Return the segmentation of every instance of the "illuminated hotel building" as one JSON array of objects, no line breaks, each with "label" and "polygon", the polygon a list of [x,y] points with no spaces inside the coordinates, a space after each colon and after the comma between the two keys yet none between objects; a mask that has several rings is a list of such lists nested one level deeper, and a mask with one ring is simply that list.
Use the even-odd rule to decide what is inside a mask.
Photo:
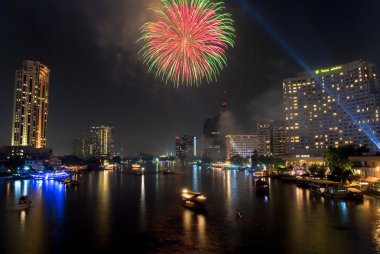
[{"label": "illuminated hotel building", "polygon": [[107,158],[113,157],[113,150],[114,146],[113,141],[114,143],[113,136],[113,126],[105,126],[101,125],[101,126],[92,127],[89,132],[89,134],[86,146],[86,153],[87,157],[109,157]]},{"label": "illuminated hotel building", "polygon": [[37,61],[27,60],[23,62],[21,69],[16,71],[14,100],[11,142],[12,146],[31,146],[37,148],[45,148],[47,145],[47,129],[48,103],[50,71],[46,66]]},{"label": "illuminated hotel building", "polygon": [[258,135],[227,135],[226,138],[226,157],[229,161],[232,156],[239,155],[245,158],[247,157],[251,157],[253,153],[254,150],[258,150],[259,146],[259,139]]},{"label": "illuminated hotel building", "polygon": [[305,158],[310,157],[321,157],[328,147],[337,147],[349,144],[362,146],[366,145],[371,151],[379,151],[379,138],[380,134],[379,115],[379,84],[376,74],[376,64],[360,60],[347,64],[300,74],[295,78],[283,80],[283,92],[287,137],[287,144],[286,151],[289,156]]}]

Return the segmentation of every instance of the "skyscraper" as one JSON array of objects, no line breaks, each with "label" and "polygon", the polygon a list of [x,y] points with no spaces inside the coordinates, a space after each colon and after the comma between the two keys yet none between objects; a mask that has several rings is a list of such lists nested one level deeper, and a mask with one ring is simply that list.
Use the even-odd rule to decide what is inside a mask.
[{"label": "skyscraper", "polygon": [[272,156],[275,158],[281,158],[285,156],[285,148],[286,140],[285,135],[286,131],[285,122],[279,121],[270,120],[268,121],[261,121],[257,123],[257,130],[258,140],[259,144],[258,155],[267,156]]},{"label": "skyscraper", "polygon": [[204,145],[203,153],[202,157],[210,159],[214,161],[219,161],[217,160],[223,161],[225,158],[225,139],[222,133],[220,122],[220,115],[208,118],[205,122],[203,128],[203,147]]},{"label": "skyscraper", "polygon": [[259,141],[259,145],[258,154],[264,156],[272,156],[274,151],[273,146],[273,120],[269,121],[261,121],[257,123],[257,132]]},{"label": "skyscraper", "polygon": [[176,156],[177,158],[181,159],[190,158],[194,158],[196,155],[196,138],[195,136],[187,135],[181,135],[183,136],[178,136],[175,138]]},{"label": "skyscraper", "polygon": [[16,71],[15,83],[14,102],[13,112],[12,133],[11,142],[12,146],[32,146],[36,148],[45,148],[47,145],[47,129],[48,107],[48,101],[50,81],[50,71],[47,66],[44,65],[37,61],[27,60],[23,62],[21,69]]},{"label": "skyscraper", "polygon": [[282,158],[286,156],[286,131],[285,122],[283,121],[274,121],[272,131],[273,129],[273,138],[272,143],[273,141],[273,154],[274,158]]},{"label": "skyscraper", "polygon": [[114,155],[113,132],[113,126],[110,125],[106,126],[103,125],[99,126],[91,127],[88,138],[86,144],[86,152],[85,152],[88,157],[106,157],[110,158]]},{"label": "skyscraper", "polygon": [[224,91],[224,96],[222,104],[222,109],[220,113],[213,117],[207,118],[203,126],[203,152],[202,157],[209,159],[213,161],[224,161],[226,154],[226,149],[225,134],[222,129],[222,122],[221,115],[226,111],[228,103],[227,102],[227,93],[228,92]]},{"label": "skyscraper", "polygon": [[287,154],[293,157],[320,157],[328,147],[336,147],[351,144],[362,146],[366,146],[373,151],[379,151],[380,144],[379,106],[380,88],[376,73],[376,65],[367,61],[360,60],[342,65],[298,74],[298,77],[283,80],[283,93],[287,135]]}]

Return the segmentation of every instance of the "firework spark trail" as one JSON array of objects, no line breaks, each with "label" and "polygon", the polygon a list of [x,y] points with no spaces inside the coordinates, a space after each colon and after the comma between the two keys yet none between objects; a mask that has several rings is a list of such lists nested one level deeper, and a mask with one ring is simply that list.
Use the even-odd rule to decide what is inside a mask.
[{"label": "firework spark trail", "polygon": [[234,47],[234,34],[233,21],[230,14],[224,12],[225,7],[223,2],[213,2],[210,0],[162,0],[162,7],[151,8],[156,14],[156,21],[145,23],[141,29],[142,36],[139,40],[146,42],[139,53],[141,53],[145,64],[149,66],[149,71],[156,70],[156,75],[167,81],[172,81],[177,87],[184,84],[191,85],[198,85],[204,78],[209,82],[215,79],[220,72],[227,64],[225,53],[229,46]]}]

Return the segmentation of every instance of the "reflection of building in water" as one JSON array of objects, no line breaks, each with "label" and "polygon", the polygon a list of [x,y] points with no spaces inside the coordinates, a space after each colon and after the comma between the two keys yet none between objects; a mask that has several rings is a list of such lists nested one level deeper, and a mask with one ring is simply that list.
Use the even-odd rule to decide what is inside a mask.
[{"label": "reflection of building in water", "polygon": [[140,228],[143,230],[145,230],[146,218],[146,209],[145,192],[145,179],[144,174],[141,175],[141,179],[140,202]]}]

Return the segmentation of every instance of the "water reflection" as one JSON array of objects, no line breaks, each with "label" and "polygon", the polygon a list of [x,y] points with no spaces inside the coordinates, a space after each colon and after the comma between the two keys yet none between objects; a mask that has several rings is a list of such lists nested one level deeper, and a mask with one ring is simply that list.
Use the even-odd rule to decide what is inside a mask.
[{"label": "water reflection", "polygon": [[[0,181],[0,213],[9,205],[14,206],[19,196],[26,193],[33,199],[34,206],[28,211],[22,212],[13,210],[2,213],[0,217],[0,229],[0,253],[20,253],[24,250],[28,250],[32,253],[49,253],[48,249],[58,249],[64,245],[70,246],[75,243],[100,252],[117,253],[118,247],[128,246],[139,249],[142,245],[147,249],[146,253],[152,253],[159,249],[161,253],[183,252],[188,253],[195,249],[197,253],[241,253],[247,251],[253,252],[258,245],[267,247],[268,253],[370,253],[380,250],[380,202],[376,199],[366,198],[363,203],[357,203],[325,199],[311,195],[308,190],[297,188],[295,184],[285,183],[280,180],[270,180],[270,194],[266,196],[256,196],[253,187],[254,178],[239,171],[200,170],[192,165],[178,169],[173,177],[160,174],[158,166],[154,165],[144,175],[136,176],[114,171],[104,171],[84,174],[81,184],[77,189],[65,189],[63,185],[53,181]],[[180,206],[179,193],[183,186],[193,186],[194,190],[205,193],[209,204],[206,213],[200,214]],[[240,224],[236,219],[236,209],[241,211],[245,220]],[[7,246],[6,252],[2,252],[1,246]]]},{"label": "water reflection", "polygon": [[197,166],[195,165],[193,165],[193,190],[197,192],[199,191],[198,188],[198,173]]},{"label": "water reflection", "polygon": [[146,218],[146,209],[145,192],[145,177],[143,174],[141,177],[140,200],[140,226],[142,230],[145,230]]},{"label": "water reflection", "polygon": [[376,249],[379,253],[380,249],[380,208],[378,208],[376,212],[376,221],[373,232],[373,238],[376,244]]},{"label": "water reflection", "polygon": [[105,245],[107,242],[106,243],[107,236],[109,233],[109,229],[110,225],[109,220],[109,211],[110,207],[109,198],[110,193],[109,192],[109,176],[110,172],[108,171],[103,171],[98,173],[98,184],[97,188],[98,192],[98,205],[96,213],[98,216],[97,220],[98,226],[97,233],[99,237],[98,237],[101,245]]},{"label": "water reflection", "polygon": [[204,214],[201,214],[195,213],[189,210],[184,210],[183,215],[183,233],[185,237],[185,241],[190,245],[198,246],[196,247],[201,249],[205,247],[206,247],[207,242],[206,225],[206,218]]}]

